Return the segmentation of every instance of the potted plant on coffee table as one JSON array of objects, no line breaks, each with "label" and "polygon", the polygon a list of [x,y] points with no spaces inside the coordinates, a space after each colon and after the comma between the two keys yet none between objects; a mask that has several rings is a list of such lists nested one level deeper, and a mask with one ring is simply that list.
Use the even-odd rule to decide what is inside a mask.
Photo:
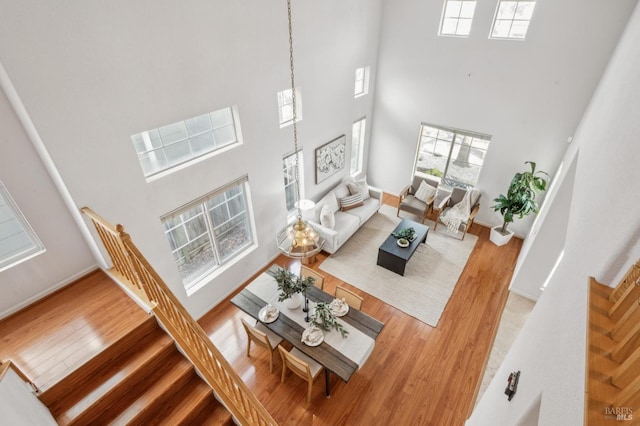
[{"label": "potted plant on coffee table", "polygon": [[288,309],[295,309],[299,307],[304,300],[302,293],[306,292],[307,289],[313,285],[315,278],[311,277],[306,277],[304,278],[289,271],[288,269],[280,267],[273,274],[276,281],[279,293],[278,296],[278,301],[284,302]]},{"label": "potted plant on coffee table", "polygon": [[547,180],[540,175],[549,176],[545,171],[536,171],[536,163],[528,161],[524,164],[530,164],[531,171],[520,172],[516,173],[510,184],[506,195],[500,194],[500,197],[494,199],[495,205],[493,205],[494,211],[499,211],[503,217],[503,225],[491,228],[490,240],[498,246],[508,243],[513,235],[512,231],[508,230],[509,223],[513,222],[516,216],[520,218],[539,211],[539,206],[535,199],[537,194],[546,190]]}]

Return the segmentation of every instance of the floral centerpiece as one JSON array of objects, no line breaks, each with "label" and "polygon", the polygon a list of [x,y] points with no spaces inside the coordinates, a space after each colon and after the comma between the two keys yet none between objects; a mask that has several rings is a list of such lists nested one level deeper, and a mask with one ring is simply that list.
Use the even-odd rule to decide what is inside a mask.
[{"label": "floral centerpiece", "polygon": [[[291,272],[285,268],[278,268],[273,274],[274,277],[277,283],[277,287],[279,292],[277,301],[282,302],[288,299],[292,299],[297,294],[305,293],[309,287],[313,285],[315,278],[311,277],[302,277]],[[298,303],[296,307],[300,305],[300,303]]]},{"label": "floral centerpiece", "polygon": [[340,333],[344,339],[348,335],[348,331],[337,321],[335,316],[332,312],[330,305],[327,303],[322,302],[318,302],[315,306],[314,315],[313,313],[311,324],[325,331],[330,331],[331,328],[333,328]]}]

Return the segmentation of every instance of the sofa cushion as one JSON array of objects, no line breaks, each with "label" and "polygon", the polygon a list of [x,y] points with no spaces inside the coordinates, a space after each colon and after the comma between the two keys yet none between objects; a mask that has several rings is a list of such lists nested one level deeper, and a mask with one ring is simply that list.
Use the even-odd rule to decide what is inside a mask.
[{"label": "sofa cushion", "polygon": [[334,229],[335,227],[335,218],[334,213],[329,206],[325,204],[325,205],[322,206],[320,214],[320,221],[321,225],[326,227],[330,229]]},{"label": "sofa cushion", "polygon": [[338,247],[342,245],[350,237],[357,231],[360,225],[358,217],[348,213],[344,212],[336,212],[335,215],[335,228],[333,229],[337,231],[337,239]]},{"label": "sofa cushion", "polygon": [[332,190],[334,191],[335,197],[339,200],[350,195],[349,190],[347,186],[347,183],[342,183]]},{"label": "sofa cushion", "polygon": [[350,195],[342,198],[340,198],[340,202],[341,210],[345,211],[361,206],[363,203],[362,193],[358,192],[354,195]]},{"label": "sofa cushion", "polygon": [[363,203],[361,206],[348,210],[346,214],[352,215],[357,217],[361,226],[372,216],[376,213],[380,206],[379,200],[372,198],[363,201]]},{"label": "sofa cushion", "polygon": [[335,212],[339,211],[340,207],[337,199],[334,192],[330,191],[316,204],[314,217],[316,222],[320,222],[320,213],[323,206],[327,205],[331,211],[335,213]]}]

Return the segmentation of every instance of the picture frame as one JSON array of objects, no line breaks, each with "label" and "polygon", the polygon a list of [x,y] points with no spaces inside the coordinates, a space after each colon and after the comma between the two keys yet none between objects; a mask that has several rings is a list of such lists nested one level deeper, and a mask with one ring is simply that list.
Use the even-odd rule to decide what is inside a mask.
[{"label": "picture frame", "polygon": [[315,178],[316,184],[319,184],[345,167],[346,157],[346,137],[344,134],[315,149],[315,161],[316,167]]}]

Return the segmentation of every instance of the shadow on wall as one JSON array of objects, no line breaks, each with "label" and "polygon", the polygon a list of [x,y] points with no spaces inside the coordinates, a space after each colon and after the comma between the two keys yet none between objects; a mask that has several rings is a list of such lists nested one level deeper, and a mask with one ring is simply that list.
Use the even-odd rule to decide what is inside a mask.
[{"label": "shadow on wall", "polygon": [[634,232],[629,233],[627,240],[618,252],[611,255],[607,263],[607,267],[597,277],[598,282],[608,285],[615,285],[620,281],[633,263],[640,259],[640,221],[638,219]]}]

